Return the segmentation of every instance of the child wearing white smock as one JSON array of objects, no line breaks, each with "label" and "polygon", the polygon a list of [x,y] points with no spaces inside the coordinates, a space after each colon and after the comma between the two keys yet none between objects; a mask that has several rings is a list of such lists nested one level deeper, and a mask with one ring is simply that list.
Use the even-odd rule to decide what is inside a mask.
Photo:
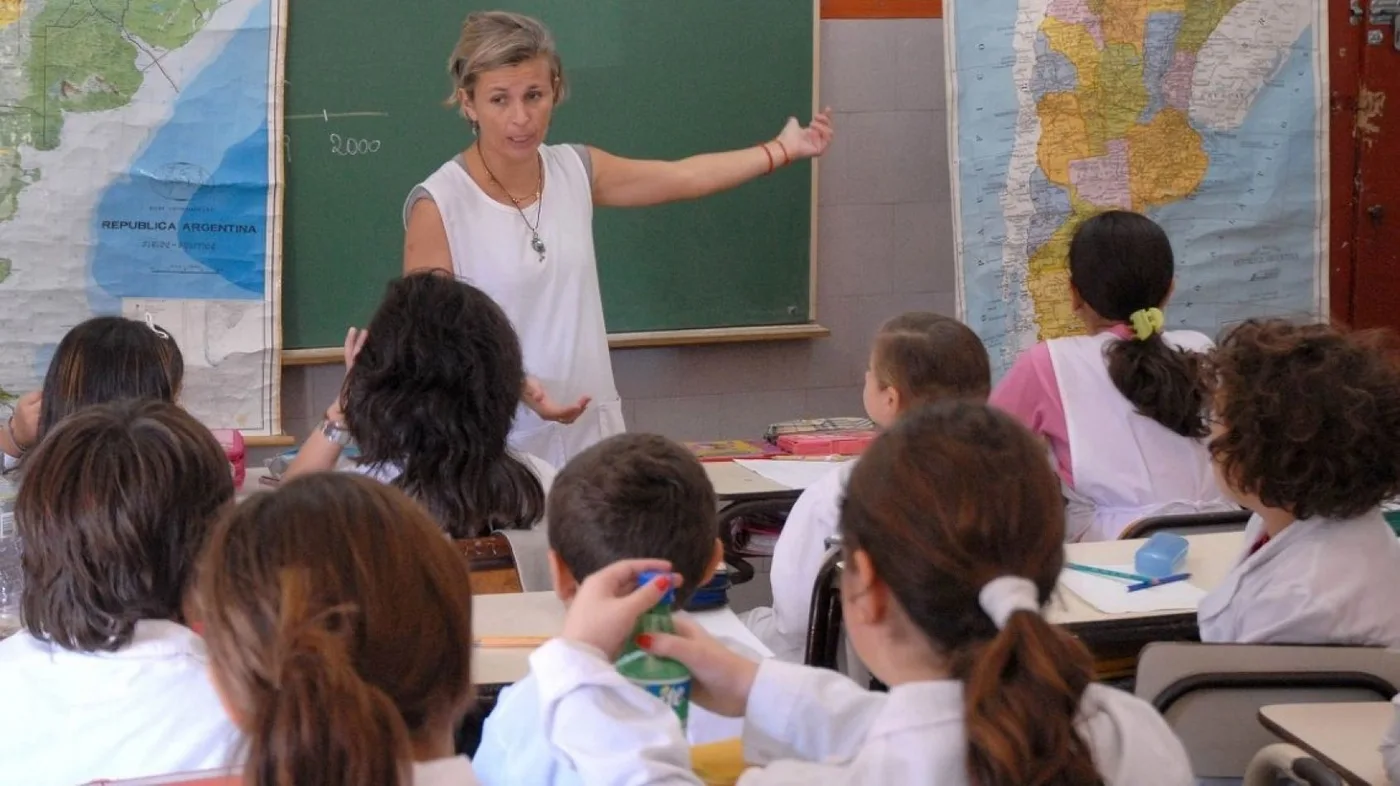
[{"label": "child wearing white smock", "polygon": [[[865,376],[862,401],[868,417],[881,429],[889,426],[903,413],[931,402],[954,398],[984,401],[990,388],[990,364],[984,345],[967,326],[950,317],[924,312],[910,312],[890,319],[877,331]],[[743,621],[780,660],[802,662],[815,581],[828,550],[827,541],[838,534],[840,508],[854,461],[840,465],[803,491],[788,515],[774,549],[771,571],[773,607],[760,607],[743,614]]]},{"label": "child wearing white smock", "polygon": [[1326,325],[1297,325],[1280,320],[1245,323],[1233,330],[1211,357],[1217,383],[1212,445],[1218,477],[1238,502],[1255,513],[1246,530],[1243,551],[1223,581],[1201,601],[1198,612],[1201,640],[1211,642],[1400,646],[1400,603],[1396,602],[1393,577],[1400,576],[1400,543],[1382,515],[1381,504],[1400,492],[1400,382],[1400,368],[1389,335],[1377,333],[1348,334]]},{"label": "child wearing white smock", "polygon": [[[1185,786],[1193,781],[1185,751],[1161,716],[1137,698],[1092,682],[1092,661],[1084,647],[1039,616],[1063,565],[1063,509],[1058,503],[1059,485],[1035,439],[1006,415],[969,403],[949,403],[910,412],[876,441],[852,473],[841,521],[846,559],[841,598],[848,634],[863,662],[891,689],[888,694],[869,693],[841,675],[771,660],[758,665],[724,649],[692,625],[678,619],[678,636],[647,634],[637,639],[652,654],[682,661],[693,674],[694,700],[713,711],[744,716],[743,757],[750,767],[738,780],[739,786],[770,784],[865,784],[1010,786],[1036,782]],[[671,708],[626,681],[609,662],[640,614],[657,602],[665,588],[665,577],[632,591],[642,571],[664,569],[665,562],[638,560],[616,564],[586,581],[569,612],[562,636],[533,653],[530,664],[540,678],[544,733],[588,783],[700,784]]]},{"label": "child wearing white smock", "polygon": [[1115,540],[1130,523],[1149,516],[1234,510],[1215,482],[1205,444],[1207,403],[1199,368],[1199,355],[1211,347],[1208,337],[1192,331],[1164,331],[1165,317],[1161,310],[1173,288],[1174,262],[1170,243],[1158,225],[1138,214],[1113,211],[1090,218],[1076,232],[1069,251],[1071,305],[1089,334],[1048,340],[1023,353],[992,393],[990,403],[1012,414],[1047,443],[1064,487],[1068,541]]}]

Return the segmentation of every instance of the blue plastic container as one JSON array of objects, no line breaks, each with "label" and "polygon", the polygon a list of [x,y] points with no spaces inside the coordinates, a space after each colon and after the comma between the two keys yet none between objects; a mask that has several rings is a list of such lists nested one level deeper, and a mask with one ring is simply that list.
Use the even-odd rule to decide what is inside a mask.
[{"label": "blue plastic container", "polygon": [[1144,545],[1139,548],[1135,555],[1134,568],[1136,573],[1152,578],[1161,578],[1179,573],[1185,562],[1189,547],[1188,541],[1183,537],[1174,533],[1159,532],[1153,534]]}]

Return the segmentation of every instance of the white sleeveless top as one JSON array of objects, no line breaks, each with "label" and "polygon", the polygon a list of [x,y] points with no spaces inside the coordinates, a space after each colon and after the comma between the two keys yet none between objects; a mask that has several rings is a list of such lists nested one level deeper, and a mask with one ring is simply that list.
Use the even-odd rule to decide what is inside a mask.
[{"label": "white sleeveless top", "polygon": [[[1122,340],[1109,331],[1095,335],[1052,339],[1048,345],[1066,421],[1075,488],[1064,488],[1067,499],[1066,539],[1072,541],[1114,540],[1130,523],[1147,516],[1219,511],[1237,509],[1218,488],[1205,440],[1183,437],[1136,411],[1136,407],[1122,395],[1109,376],[1104,352],[1108,341]],[[1169,345],[1197,353],[1211,348],[1207,336],[1193,331],[1170,331],[1162,336]]]},{"label": "white sleeveless top", "polygon": [[[546,250],[543,262],[531,245],[532,233],[515,207],[492,200],[469,176],[459,156],[447,162],[410,193],[404,208],[405,226],[411,206],[420,198],[432,198],[441,214],[456,275],[484,291],[498,303],[514,325],[521,342],[527,373],[536,377],[555,401],[569,404],[586,395],[593,399],[585,413],[571,426],[543,421],[523,404],[519,409],[510,442],[516,450],[543,458],[557,468],[596,442],[625,430],[611,366],[593,243],[590,168],[574,145],[549,145],[540,147],[544,170],[538,229]],[[534,222],[537,205],[523,211]]]}]

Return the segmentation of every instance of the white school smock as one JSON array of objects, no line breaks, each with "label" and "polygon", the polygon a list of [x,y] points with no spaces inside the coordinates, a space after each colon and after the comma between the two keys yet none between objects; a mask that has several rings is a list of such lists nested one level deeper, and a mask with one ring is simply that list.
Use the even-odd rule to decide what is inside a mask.
[{"label": "white school smock", "polygon": [[[553,583],[548,564],[547,521],[542,518],[529,529],[500,531],[510,542],[523,592],[548,591],[553,589]],[[537,456],[512,450],[511,456],[525,465],[539,481],[545,497],[549,494],[556,472],[553,466]],[[385,484],[391,484],[403,471],[397,464],[360,464],[349,467],[347,471],[364,475]]]},{"label": "white school smock", "polygon": [[143,620],[137,623],[133,642],[115,653],[75,653],[38,640],[23,630],[0,643],[0,783],[28,786],[69,786],[101,779],[118,780],[236,766],[240,734],[227,718],[209,676],[205,642],[191,629],[168,620]]},{"label": "white school smock", "polygon": [[[591,786],[592,781],[585,781],[562,759],[555,755],[542,731],[539,680],[533,670],[526,678],[502,690],[494,707],[484,722],[480,744],[473,758],[473,766],[483,786],[515,786],[522,783],[531,786]],[[691,704],[686,733],[688,744],[702,744],[740,737],[743,719],[723,717]],[[724,636],[725,631],[714,623],[711,614],[701,614],[688,617],[736,651],[748,649],[744,643]]]},{"label": "white school smock", "polygon": [[789,513],[774,548],[771,567],[772,607],[758,607],[740,616],[745,625],[781,660],[796,663],[803,662],[815,581],[827,552],[826,540],[839,532],[840,507],[845,496],[845,490],[857,462],[853,459],[838,466],[803,491]]},{"label": "white school smock", "polygon": [[1396,707],[1396,717],[1391,728],[1383,740],[1381,748],[1387,777],[1394,784],[1400,784],[1400,695],[1393,700]]},{"label": "white school smock", "polygon": [[1312,519],[1296,521],[1251,554],[1265,533],[1262,519],[1255,515],[1246,528],[1242,553],[1220,585],[1203,598],[1198,609],[1199,632],[1203,642],[1275,644],[1325,644],[1400,647],[1400,608],[1395,589],[1400,570],[1400,544],[1379,508],[1353,520]]},{"label": "white school smock", "polygon": [[[571,425],[543,421],[525,405],[520,407],[511,436],[511,445],[559,467],[594,443],[625,430],[620,399],[615,388],[600,293],[592,229],[593,207],[589,169],[575,145],[546,145],[539,148],[545,172],[537,228],[547,250],[543,262],[531,246],[532,233],[515,207],[492,200],[470,177],[460,156],[447,162],[410,193],[404,208],[405,226],[413,203],[425,196],[433,200],[441,214],[456,275],[489,295],[508,316],[520,338],[527,372],[537,378],[554,401],[569,405],[585,395],[593,399],[587,410]],[[537,206],[523,210],[534,223]]]},{"label": "white school smock", "polygon": [[[738,786],[829,786],[889,784],[904,786],[967,786],[963,684],[952,679],[895,686],[888,694],[867,691],[838,673],[768,660],[761,662],[744,715],[744,760],[754,765],[739,778]],[[572,763],[590,786],[612,784],[701,784],[691,769],[689,750],[670,708],[626,681],[596,650],[556,639],[531,654],[531,670],[539,675],[544,732],[558,753]],[[1193,780],[1186,752],[1170,728],[1149,704],[1123,692],[1092,683],[1082,696],[1078,727],[1107,786],[1189,786]]]},{"label": "white school smock", "polygon": [[[1071,541],[1115,540],[1128,525],[1147,516],[1184,514],[1239,509],[1221,492],[1214,475],[1206,440],[1180,436],[1155,421],[1136,412],[1136,406],[1121,393],[1110,378],[1104,353],[1110,341],[1123,340],[1110,331],[1095,335],[1060,338],[1047,342],[1065,415],[1074,483],[1073,489],[1067,487],[1066,538]],[[1206,351],[1212,344],[1205,335],[1192,331],[1170,331],[1161,337],[1171,346],[1195,352]]]}]

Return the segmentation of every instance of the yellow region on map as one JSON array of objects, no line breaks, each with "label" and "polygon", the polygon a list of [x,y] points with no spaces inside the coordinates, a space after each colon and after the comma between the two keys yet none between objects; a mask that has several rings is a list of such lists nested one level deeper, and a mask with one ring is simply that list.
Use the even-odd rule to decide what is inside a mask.
[{"label": "yellow region on map", "polygon": [[0,0],[0,28],[3,28],[17,21],[20,17],[23,10],[23,4],[22,0]]},{"label": "yellow region on map", "polygon": [[[1072,86],[1043,94],[1035,105],[1041,129],[1036,162],[1048,182],[1068,192],[1070,212],[1047,239],[1030,251],[1026,284],[1033,303],[1039,340],[1080,333],[1082,328],[1070,307],[1067,263],[1069,244],[1078,225],[1092,215],[1110,209],[1150,210],[1181,200],[1201,186],[1210,163],[1200,135],[1190,126],[1188,106],[1194,56],[1239,0],[1053,0],[1039,30],[1049,50],[1041,56],[1062,57],[1073,73]],[[1149,20],[1160,13],[1172,16],[1176,28],[1169,42],[1149,41]],[[1156,52],[1158,68],[1148,69],[1149,46],[1170,47]]]}]

